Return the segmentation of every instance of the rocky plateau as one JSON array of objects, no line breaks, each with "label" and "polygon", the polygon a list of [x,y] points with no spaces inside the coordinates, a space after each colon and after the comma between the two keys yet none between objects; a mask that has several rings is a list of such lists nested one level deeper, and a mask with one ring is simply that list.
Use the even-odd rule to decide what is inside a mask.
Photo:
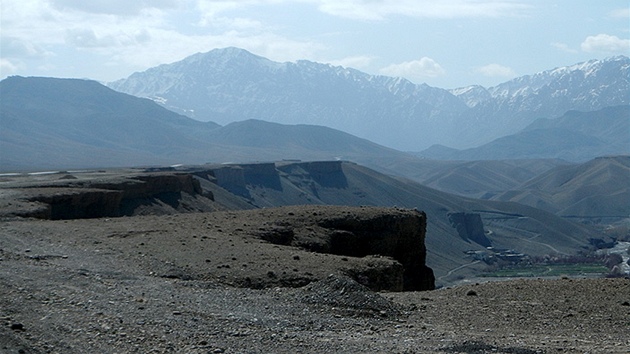
[{"label": "rocky plateau", "polygon": [[[560,352],[627,353],[630,345],[630,281],[626,279],[539,279],[467,284],[433,291],[435,278],[426,264],[426,214],[419,210],[391,207],[303,205],[274,208],[257,208],[219,186],[236,188],[248,172],[231,167],[221,173],[216,169],[199,172],[205,177],[174,171],[94,171],[90,173],[62,172],[24,176],[3,176],[0,196],[0,351],[10,353],[311,353],[326,352],[355,353],[374,352],[405,353],[553,353]],[[463,213],[450,215],[462,235],[480,237],[477,216]],[[276,182],[255,175],[268,186]]]}]

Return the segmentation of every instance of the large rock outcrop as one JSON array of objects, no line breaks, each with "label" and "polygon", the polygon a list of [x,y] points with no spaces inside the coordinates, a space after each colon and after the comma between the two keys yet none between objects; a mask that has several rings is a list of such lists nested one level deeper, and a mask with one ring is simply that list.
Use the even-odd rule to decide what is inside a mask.
[{"label": "large rock outcrop", "polygon": [[133,174],[122,176],[109,176],[105,178],[78,179],[67,174],[60,179],[15,186],[9,190],[14,194],[19,194],[12,203],[13,208],[6,208],[4,214],[54,220],[128,216],[143,214],[164,214],[191,211],[212,211],[213,193],[203,191],[198,180],[190,174],[171,172],[153,172],[155,173]]},{"label": "large rock outcrop", "polygon": [[[369,267],[349,269],[346,273],[356,280],[374,290],[410,291],[419,290],[429,290],[435,288],[433,271],[426,264],[426,249],[425,245],[426,213],[415,210],[392,208],[364,207],[354,208],[313,206],[307,209],[310,213],[296,214],[292,212],[267,224],[259,229],[259,236],[267,241],[279,244],[295,246],[318,252],[355,257],[376,257]],[[377,266],[378,257],[391,258],[397,262],[387,264],[382,262]]]},{"label": "large rock outcrop", "polygon": [[[202,178],[211,179],[218,185],[227,190],[235,194],[246,198],[250,197],[247,186],[254,187],[270,188],[276,190],[282,190],[279,174],[274,163],[256,163],[252,164],[224,165],[204,170]],[[198,176],[200,171],[196,171]]]},{"label": "large rock outcrop", "polygon": [[[280,246],[297,247],[303,250],[331,255],[339,262],[337,269],[373,290],[401,291],[406,290],[429,290],[435,288],[433,271],[426,266],[426,250],[425,246],[426,216],[423,212],[410,209],[371,207],[314,206],[288,206],[280,208],[263,208],[232,216],[242,220],[243,227],[235,228],[233,232],[246,234]],[[272,189],[279,184],[279,171],[274,164],[252,164],[252,165],[197,169],[192,172],[170,171],[156,171],[106,175],[95,172],[88,176],[58,173],[30,183],[17,180],[8,188],[0,189],[0,216],[22,216],[58,220],[141,215],[151,214],[156,215],[218,210],[223,204],[216,202],[208,184],[213,185],[221,199],[236,197],[218,186],[245,182],[248,186],[257,185]],[[322,277],[299,273],[289,272],[246,276],[234,279],[232,283],[250,287],[283,286],[300,286]],[[297,163],[291,167],[309,171],[320,183],[338,186],[341,162],[325,163]],[[191,275],[184,271],[180,277],[188,279]]]},{"label": "large rock outcrop", "polygon": [[468,242],[472,241],[484,247],[491,247],[491,241],[486,236],[483,223],[480,214],[475,213],[457,212],[449,213],[448,218],[451,224],[457,231],[459,236],[464,240]]}]

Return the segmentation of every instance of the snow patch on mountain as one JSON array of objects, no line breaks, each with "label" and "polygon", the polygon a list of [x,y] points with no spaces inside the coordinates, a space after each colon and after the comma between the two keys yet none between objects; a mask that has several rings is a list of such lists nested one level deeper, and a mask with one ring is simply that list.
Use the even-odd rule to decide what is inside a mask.
[{"label": "snow patch on mountain", "polygon": [[569,110],[591,111],[614,105],[630,104],[630,59],[624,56],[585,62],[516,78],[493,87],[471,86],[449,90],[413,83],[403,78],[370,75],[354,69],[302,60],[294,62],[278,63],[237,48],[224,48],[196,54],[175,63],[158,66],[109,84],[111,88],[125,93],[150,98],[170,109],[204,121],[211,120],[221,124],[248,119],[260,119],[283,124],[312,124],[329,126],[397,149],[416,151],[437,144],[460,148],[476,146],[519,130],[536,119],[557,117]]}]

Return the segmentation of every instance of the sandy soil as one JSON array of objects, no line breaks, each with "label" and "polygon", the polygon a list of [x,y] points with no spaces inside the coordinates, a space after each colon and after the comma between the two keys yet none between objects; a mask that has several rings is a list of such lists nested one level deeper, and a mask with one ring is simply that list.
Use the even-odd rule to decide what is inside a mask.
[{"label": "sandy soil", "polygon": [[425,292],[372,292],[341,274],[347,267],[393,261],[385,257],[354,258],[309,252],[298,248],[269,243],[258,236],[268,226],[274,212],[286,213],[289,209],[62,221],[6,219],[0,225],[0,353],[319,353],[324,352],[357,353],[370,352],[395,353],[630,353],[630,279],[593,279],[519,280],[471,285]]}]

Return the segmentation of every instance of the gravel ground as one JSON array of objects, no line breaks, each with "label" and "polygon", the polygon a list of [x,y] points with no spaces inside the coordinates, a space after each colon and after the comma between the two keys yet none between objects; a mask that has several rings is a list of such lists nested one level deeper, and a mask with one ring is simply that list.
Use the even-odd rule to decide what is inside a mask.
[{"label": "gravel ground", "polygon": [[[630,353],[630,279],[589,279],[521,280],[467,285],[427,292],[373,292],[343,275],[344,266],[361,265],[366,259],[313,253],[291,247],[272,244],[258,238],[255,231],[268,221],[270,211],[250,211],[67,221],[5,220],[0,223],[0,353],[319,353],[323,352],[356,353],[372,352],[385,353]],[[241,279],[266,279],[261,289],[244,288]],[[371,261],[388,262],[392,260],[367,257]]]}]

